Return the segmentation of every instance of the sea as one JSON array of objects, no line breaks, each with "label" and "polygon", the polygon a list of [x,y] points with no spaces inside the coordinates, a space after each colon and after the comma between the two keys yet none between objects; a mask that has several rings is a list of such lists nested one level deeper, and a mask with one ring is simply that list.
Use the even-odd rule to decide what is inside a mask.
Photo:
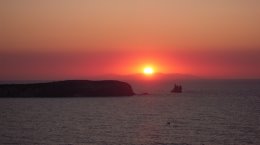
[{"label": "sea", "polygon": [[[186,80],[156,81],[148,80],[146,81],[129,81],[137,95],[129,97],[90,97],[86,98],[82,97],[62,98],[0,98],[0,144],[3,145],[260,145],[260,80]],[[175,84],[180,84],[183,88],[183,93],[170,93]]]}]

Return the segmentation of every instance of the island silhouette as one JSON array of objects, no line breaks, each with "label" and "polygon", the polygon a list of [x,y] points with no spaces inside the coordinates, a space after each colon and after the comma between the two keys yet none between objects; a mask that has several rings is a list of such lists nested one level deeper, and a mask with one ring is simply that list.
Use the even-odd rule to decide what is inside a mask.
[{"label": "island silhouette", "polygon": [[64,81],[61,81],[41,83],[25,84],[1,84],[0,87],[0,97],[5,97],[9,98],[12,97],[18,98],[25,97],[95,97],[118,96],[132,96],[136,93],[134,93],[131,85],[125,82],[113,80],[92,81],[88,80],[68,80]]}]

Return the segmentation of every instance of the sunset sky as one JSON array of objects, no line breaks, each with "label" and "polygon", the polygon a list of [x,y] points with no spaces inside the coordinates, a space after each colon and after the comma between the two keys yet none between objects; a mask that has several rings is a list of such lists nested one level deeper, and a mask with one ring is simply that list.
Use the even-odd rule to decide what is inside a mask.
[{"label": "sunset sky", "polygon": [[166,73],[182,73],[211,78],[260,78],[260,0],[254,0],[41,0],[0,0],[0,80],[43,79],[63,79],[90,78],[94,76],[102,76],[110,74],[128,75],[142,72],[145,66],[154,66],[155,72]]}]

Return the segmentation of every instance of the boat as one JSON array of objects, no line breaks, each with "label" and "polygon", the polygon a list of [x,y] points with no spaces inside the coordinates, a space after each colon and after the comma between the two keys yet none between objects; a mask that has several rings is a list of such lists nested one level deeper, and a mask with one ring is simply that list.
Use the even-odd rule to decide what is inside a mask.
[{"label": "boat", "polygon": [[175,84],[173,89],[170,91],[173,93],[182,93],[182,86],[181,85],[177,85]]}]

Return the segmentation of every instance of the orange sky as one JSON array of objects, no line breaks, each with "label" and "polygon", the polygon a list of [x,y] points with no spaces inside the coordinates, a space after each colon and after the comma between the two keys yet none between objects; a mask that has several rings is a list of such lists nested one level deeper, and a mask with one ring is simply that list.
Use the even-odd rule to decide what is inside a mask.
[{"label": "orange sky", "polygon": [[159,73],[181,73],[220,78],[260,78],[260,8],[260,0],[196,0],[123,0],[61,0],[47,0],[43,1],[27,0],[2,0],[0,4],[0,80],[7,79],[45,79],[86,77],[95,75],[139,73],[144,65],[153,65]]}]

